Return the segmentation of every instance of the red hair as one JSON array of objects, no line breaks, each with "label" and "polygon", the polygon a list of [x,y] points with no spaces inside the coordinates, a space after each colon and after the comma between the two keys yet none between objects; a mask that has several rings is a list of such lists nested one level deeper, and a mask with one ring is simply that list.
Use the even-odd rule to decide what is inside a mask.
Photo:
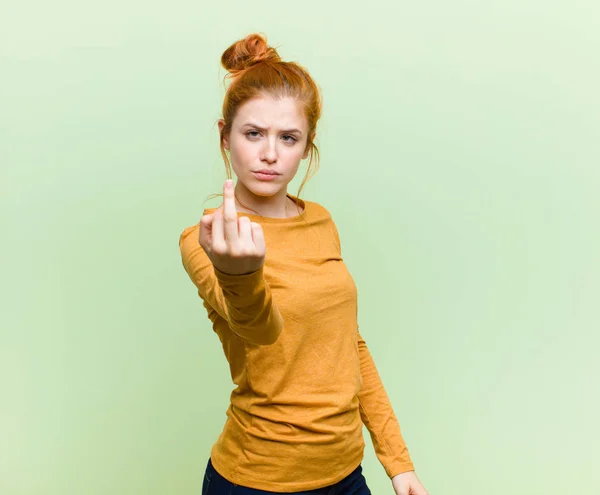
[{"label": "red hair", "polygon": [[231,164],[224,148],[223,138],[230,133],[232,124],[240,106],[252,98],[265,94],[278,98],[291,97],[298,100],[308,123],[308,135],[305,151],[309,150],[310,159],[307,173],[298,191],[298,197],[305,184],[319,168],[319,151],[314,141],[317,123],[321,115],[322,99],[320,90],[306,69],[295,62],[282,61],[275,48],[269,46],[264,35],[253,33],[235,42],[224,51],[221,58],[221,64],[229,73],[223,78],[232,80],[226,91],[222,108],[224,125],[220,133],[220,147],[228,178],[232,178]]}]

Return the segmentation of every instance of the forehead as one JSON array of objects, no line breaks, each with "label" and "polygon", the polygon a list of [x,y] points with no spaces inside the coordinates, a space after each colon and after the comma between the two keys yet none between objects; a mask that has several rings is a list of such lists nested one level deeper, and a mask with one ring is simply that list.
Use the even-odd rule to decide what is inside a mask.
[{"label": "forehead", "polygon": [[300,102],[295,98],[286,97],[282,98],[277,98],[266,95],[253,98],[244,103],[238,110],[235,120],[234,125],[241,126],[249,122],[255,123],[260,126],[285,128],[294,127],[301,129],[306,129],[307,125],[306,117],[304,116]]}]

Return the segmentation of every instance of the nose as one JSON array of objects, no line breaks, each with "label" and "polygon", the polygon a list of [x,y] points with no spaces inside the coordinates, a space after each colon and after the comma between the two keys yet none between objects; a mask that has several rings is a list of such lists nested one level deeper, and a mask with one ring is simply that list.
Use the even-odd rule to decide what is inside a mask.
[{"label": "nose", "polygon": [[274,140],[269,139],[265,140],[265,144],[262,150],[262,154],[261,159],[270,163],[271,163],[277,160],[277,155],[276,144]]}]

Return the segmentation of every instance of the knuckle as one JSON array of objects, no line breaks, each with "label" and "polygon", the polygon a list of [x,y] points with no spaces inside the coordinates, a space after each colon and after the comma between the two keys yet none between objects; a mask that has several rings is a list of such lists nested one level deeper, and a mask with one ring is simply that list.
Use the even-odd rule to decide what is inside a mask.
[{"label": "knuckle", "polygon": [[219,243],[213,243],[212,247],[212,251],[215,255],[222,256],[226,255],[228,250],[227,251],[227,246],[225,246]]},{"label": "knuckle", "polygon": [[253,251],[252,247],[247,245],[248,244],[239,244],[235,249],[235,254],[237,258],[252,258],[253,254],[254,254]]},{"label": "knuckle", "polygon": [[231,247],[230,252],[230,256],[234,258],[240,258],[244,256],[243,247],[238,245],[236,245]]}]

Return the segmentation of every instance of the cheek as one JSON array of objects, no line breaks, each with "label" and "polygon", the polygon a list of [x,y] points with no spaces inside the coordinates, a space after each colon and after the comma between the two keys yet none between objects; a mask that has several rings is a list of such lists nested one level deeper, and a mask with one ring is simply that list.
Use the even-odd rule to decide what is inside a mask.
[{"label": "cheek", "polygon": [[[230,150],[231,157],[237,166],[242,166],[248,163],[255,163],[260,157],[260,143],[247,140],[237,140],[231,143]],[[289,166],[297,166],[301,160],[304,153],[305,144],[297,143],[292,147],[282,144],[278,150],[279,159]]]},{"label": "cheek", "polygon": [[300,145],[296,145],[293,150],[290,154],[290,158],[294,161],[299,163],[302,159],[304,152],[304,148]]},{"label": "cheek", "polygon": [[232,145],[230,149],[231,157],[238,161],[243,162],[253,159],[256,154],[256,151],[250,142],[239,141]]}]

